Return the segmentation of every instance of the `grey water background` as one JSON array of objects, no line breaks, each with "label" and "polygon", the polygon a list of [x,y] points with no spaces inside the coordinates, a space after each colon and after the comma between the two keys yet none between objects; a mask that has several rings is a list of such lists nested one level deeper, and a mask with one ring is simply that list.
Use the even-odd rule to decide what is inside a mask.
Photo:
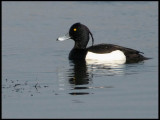
[{"label": "grey water background", "polygon": [[[72,2],[26,2],[2,2],[2,118],[158,118],[158,2]],[[144,56],[154,58],[143,62],[133,64],[113,65],[113,66],[89,64],[84,62],[78,62],[76,63],[68,60],[68,54],[74,44],[72,40],[61,42],[56,41],[57,37],[66,34],[72,24],[77,22],[80,22],[88,26],[93,34],[95,40],[95,44],[102,43],[107,43],[116,44],[138,50],[144,52]],[[90,41],[88,46],[92,45]]]}]

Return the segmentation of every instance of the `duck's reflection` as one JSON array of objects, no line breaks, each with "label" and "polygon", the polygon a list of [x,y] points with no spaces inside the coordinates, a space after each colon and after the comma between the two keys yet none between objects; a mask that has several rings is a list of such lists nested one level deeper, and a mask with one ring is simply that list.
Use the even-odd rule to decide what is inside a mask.
[{"label": "duck's reflection", "polygon": [[97,76],[95,77],[100,76],[113,76],[117,75],[120,76],[125,74],[125,69],[123,69],[127,66],[125,64],[111,63],[106,62],[104,61],[100,62],[92,60],[87,60],[86,63],[88,67],[88,71],[92,73],[94,76],[94,77]]},{"label": "duck's reflection", "polygon": [[[106,76],[123,76],[129,74],[135,74],[132,69],[130,72],[129,69],[137,66],[139,64],[110,64],[106,63],[100,64],[96,62],[90,61],[80,60],[72,61],[74,60],[70,61],[69,62],[69,69],[67,66],[67,69],[65,68],[58,72],[59,76],[59,85],[61,88],[61,90],[70,90],[69,91],[68,93],[72,95],[82,95],[91,94],[91,90],[88,89],[106,88],[113,88],[113,86],[111,85],[105,85],[99,86],[93,85],[92,79],[95,78],[99,77],[103,77],[103,81],[105,79],[107,80],[111,78]],[[107,77],[104,77],[105,76]],[[67,89],[66,88],[67,86]]]},{"label": "duck's reflection", "polygon": [[[75,61],[70,61],[71,70],[70,68],[68,73],[70,74],[67,76],[71,77],[69,79],[69,83],[71,84],[78,85],[82,85],[87,84],[92,81],[92,77],[88,72],[87,66],[86,65],[86,61],[84,60],[80,61],[76,60],[78,61],[73,60]],[[81,89],[82,88],[76,87],[77,89]]]},{"label": "duck's reflection", "polygon": [[68,93],[71,95],[84,95],[91,94],[87,91],[89,90],[84,91],[85,89],[89,89],[89,88],[88,84],[92,82],[92,77],[90,73],[89,73],[86,65],[86,61],[84,60],[80,61],[76,60],[72,61],[74,60],[70,61],[69,62],[70,65],[71,69],[70,67],[68,74],[69,78],[68,80],[69,82],[72,86],[72,90],[73,90],[75,91]]},{"label": "duck's reflection", "polygon": [[[82,95],[91,94],[91,91],[87,89],[105,88],[112,88],[112,86],[99,86],[93,87],[92,82],[93,77],[96,76],[109,76],[119,74],[123,74],[123,70],[124,65],[120,64],[110,64],[104,63],[100,64],[96,62],[92,61],[78,60],[74,60],[70,61],[69,60],[70,68],[68,71],[68,80],[71,85],[72,85],[71,90],[75,91],[68,94],[75,95]],[[106,79],[107,81],[107,78]],[[85,92],[82,92],[83,91]],[[86,92],[87,91],[89,92]]]}]

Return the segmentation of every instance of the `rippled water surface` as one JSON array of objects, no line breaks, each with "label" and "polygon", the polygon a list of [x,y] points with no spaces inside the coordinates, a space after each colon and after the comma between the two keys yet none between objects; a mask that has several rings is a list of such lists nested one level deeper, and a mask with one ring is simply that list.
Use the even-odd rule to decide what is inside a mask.
[{"label": "rippled water surface", "polygon": [[[158,116],[158,2],[2,2],[2,118],[157,118]],[[68,60],[68,54],[74,44],[72,40],[61,42],[56,41],[56,38],[67,33],[71,25],[76,22],[80,22],[88,26],[93,34],[95,40],[95,44],[102,43],[118,44],[119,45],[135,49],[144,52],[144,56],[153,58],[152,59],[138,63],[128,64],[99,64],[88,61],[72,61]],[[88,46],[92,45],[90,41]]]}]

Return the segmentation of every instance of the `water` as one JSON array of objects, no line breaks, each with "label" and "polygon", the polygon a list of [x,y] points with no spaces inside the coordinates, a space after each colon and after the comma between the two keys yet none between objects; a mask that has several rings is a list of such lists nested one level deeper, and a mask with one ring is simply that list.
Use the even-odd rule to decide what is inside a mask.
[{"label": "water", "polygon": [[[2,2],[2,118],[158,118],[158,2]],[[74,44],[72,40],[61,42],[56,41],[56,38],[67,33],[71,25],[76,22],[80,22],[88,26],[93,34],[95,40],[95,44],[102,43],[109,43],[116,44],[142,51],[146,57],[152,57],[153,59],[138,63],[132,64],[113,65],[99,64],[90,64],[84,61],[78,62],[68,61],[68,54]],[[92,45],[90,41],[88,46]]]}]

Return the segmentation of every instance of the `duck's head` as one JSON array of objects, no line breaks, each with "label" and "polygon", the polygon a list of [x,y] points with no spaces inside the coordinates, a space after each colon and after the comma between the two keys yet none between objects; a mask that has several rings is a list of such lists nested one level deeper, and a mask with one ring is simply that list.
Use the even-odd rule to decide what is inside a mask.
[{"label": "duck's head", "polygon": [[89,41],[89,34],[91,35],[92,39],[92,46],[94,42],[94,39],[91,32],[90,31],[86,26],[80,23],[76,23],[74,24],[70,27],[69,33],[68,33],[64,36],[57,38],[58,41],[62,41],[70,39],[73,39],[75,42],[74,48],[81,49],[85,49]]}]

